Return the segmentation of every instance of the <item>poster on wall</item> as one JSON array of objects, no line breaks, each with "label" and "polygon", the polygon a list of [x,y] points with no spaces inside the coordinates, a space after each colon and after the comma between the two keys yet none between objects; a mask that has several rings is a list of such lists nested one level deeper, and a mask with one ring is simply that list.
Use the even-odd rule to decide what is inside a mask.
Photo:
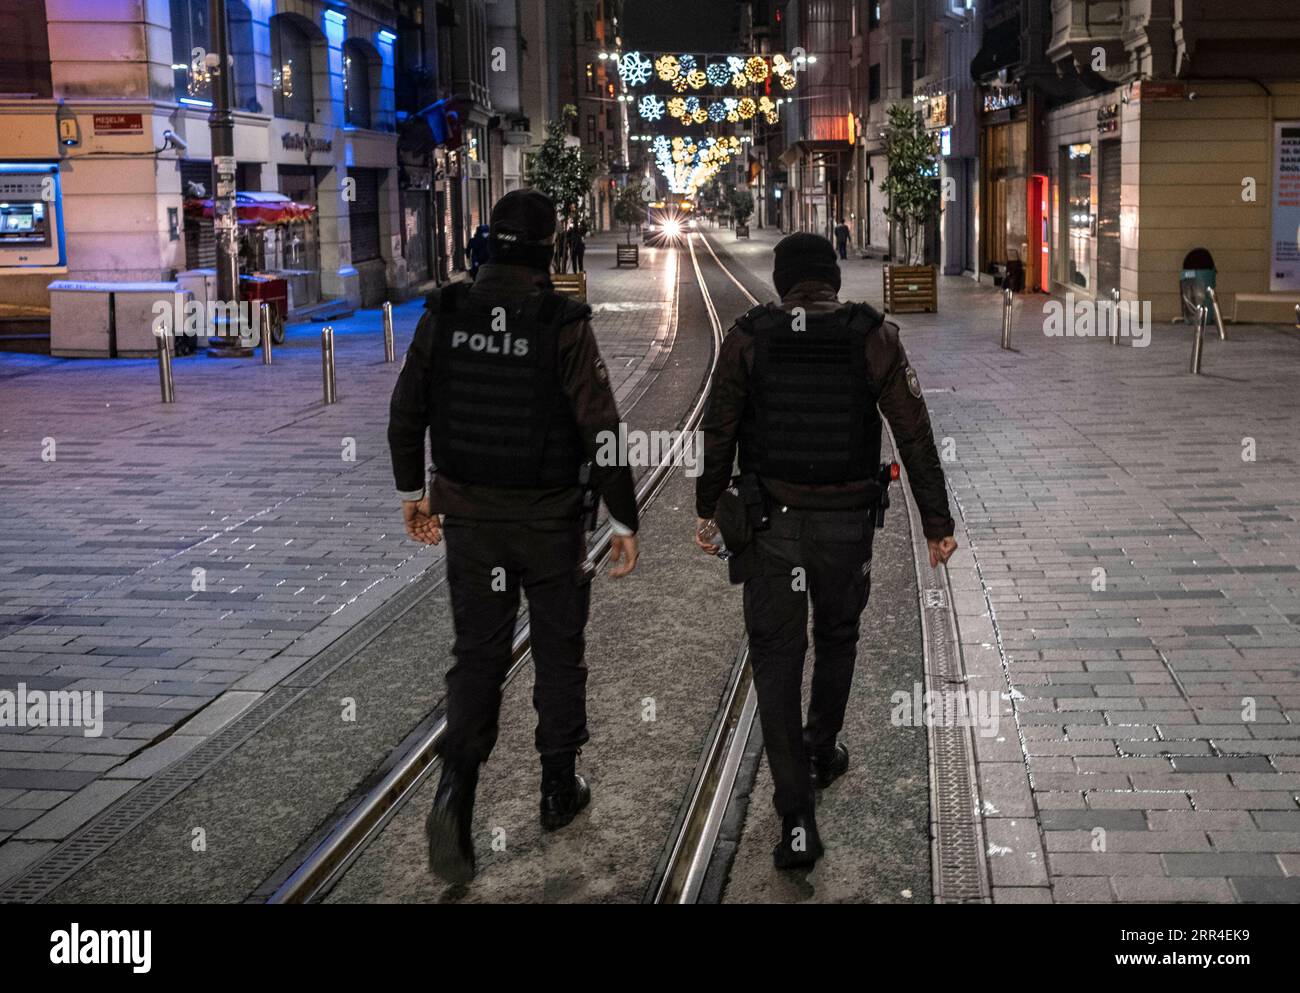
[{"label": "poster on wall", "polygon": [[1300,291],[1300,121],[1275,123],[1275,156],[1273,184],[1272,247],[1270,290],[1275,291]]}]

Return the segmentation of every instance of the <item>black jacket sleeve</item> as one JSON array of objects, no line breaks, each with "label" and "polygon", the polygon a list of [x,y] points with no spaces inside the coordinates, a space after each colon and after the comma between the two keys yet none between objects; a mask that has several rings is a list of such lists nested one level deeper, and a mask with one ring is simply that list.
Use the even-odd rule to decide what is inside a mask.
[{"label": "black jacket sleeve", "polygon": [[639,527],[633,477],[629,465],[602,466],[596,460],[602,437],[607,431],[618,437],[620,418],[607,371],[589,320],[585,317],[565,325],[561,343],[560,369],[563,389],[569,401],[581,435],[586,455],[594,464],[593,480],[612,517],[621,524],[635,532]]},{"label": "black jacket sleeve", "polygon": [[744,352],[750,336],[734,328],[724,339],[710,387],[708,405],[701,429],[704,435],[703,468],[696,482],[696,514],[701,519],[713,519],[718,500],[726,489],[732,476],[740,425],[749,399],[749,378]]},{"label": "black jacket sleeve", "polygon": [[426,485],[426,440],[430,422],[430,383],[433,334],[433,324],[427,311],[418,324],[411,344],[405,357],[391,398],[388,439],[396,487],[399,492],[421,491]]},{"label": "black jacket sleeve", "polygon": [[900,457],[907,471],[910,485],[921,515],[924,534],[927,539],[939,539],[954,534],[954,522],[950,515],[945,478],[935,444],[930,418],[916,374],[911,368],[900,340],[898,326],[885,321],[868,339],[868,361],[879,395],[878,407],[893,431]]}]

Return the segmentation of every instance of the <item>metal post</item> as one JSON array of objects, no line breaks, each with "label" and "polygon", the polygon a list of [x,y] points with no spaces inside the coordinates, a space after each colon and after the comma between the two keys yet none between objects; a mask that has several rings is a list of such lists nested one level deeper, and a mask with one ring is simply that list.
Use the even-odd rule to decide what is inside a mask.
[{"label": "metal post", "polygon": [[333,404],[337,402],[336,387],[334,333],[332,326],[326,326],[322,331],[322,349],[324,400],[325,404]]},{"label": "metal post", "polygon": [[156,334],[162,404],[174,404],[174,385],[169,336],[165,334]]},{"label": "metal post", "polygon": [[1201,304],[1197,309],[1197,324],[1194,337],[1194,345],[1191,364],[1191,373],[1198,376],[1201,372],[1204,332],[1208,314],[1208,308]]},{"label": "metal post", "polygon": [[1213,287],[1206,287],[1206,295],[1215,318],[1220,338],[1220,340],[1226,340],[1226,334],[1216,293]]},{"label": "metal post", "polygon": [[386,301],[382,304],[385,357],[385,361],[391,363],[395,361],[394,331],[393,327],[392,306],[391,302]]},{"label": "metal post", "polygon": [[1120,318],[1121,296],[1119,288],[1113,288],[1111,291],[1113,306],[1111,318],[1110,339],[1112,345],[1118,345],[1120,333]]},{"label": "metal post", "polygon": [[1003,293],[1003,306],[1002,325],[1001,348],[1005,350],[1010,350],[1011,329],[1012,323],[1012,310],[1014,302],[1014,291],[1009,287],[1005,287]]},{"label": "metal post", "polygon": [[271,365],[273,360],[273,347],[270,310],[270,303],[262,302],[259,307],[258,314],[258,327],[263,349],[262,354],[263,365]]},{"label": "metal post", "polygon": [[253,354],[244,339],[249,330],[237,316],[243,313],[240,303],[238,243],[238,224],[236,210],[236,161],[234,141],[233,89],[226,0],[209,0],[212,51],[205,56],[204,67],[210,75],[212,110],[209,116],[210,142],[212,162],[212,192],[213,218],[216,252],[216,279],[217,299],[224,305],[214,316],[209,354],[224,357],[247,357]]}]

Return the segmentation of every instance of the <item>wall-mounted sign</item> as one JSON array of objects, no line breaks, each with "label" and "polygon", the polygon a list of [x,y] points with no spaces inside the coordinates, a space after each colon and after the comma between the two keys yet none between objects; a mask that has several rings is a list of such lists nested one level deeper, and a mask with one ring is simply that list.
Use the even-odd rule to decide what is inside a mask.
[{"label": "wall-mounted sign", "polygon": [[138,113],[131,114],[113,113],[95,113],[93,117],[93,130],[95,134],[132,135],[143,135],[143,115]]},{"label": "wall-mounted sign", "polygon": [[1270,282],[1271,291],[1300,291],[1300,120],[1275,123],[1272,240]]},{"label": "wall-mounted sign", "polygon": [[1003,87],[986,92],[983,97],[983,109],[985,113],[990,113],[1016,106],[1022,105],[1022,97],[1018,87]]},{"label": "wall-mounted sign", "polygon": [[1177,82],[1163,82],[1141,81],[1134,85],[1134,99],[1147,102],[1181,100],[1186,98],[1187,88],[1185,83]]},{"label": "wall-mounted sign", "polygon": [[927,109],[927,122],[930,128],[941,128],[949,125],[949,103],[947,94],[938,94],[929,101]]},{"label": "wall-mounted sign", "polygon": [[1120,128],[1120,109],[1118,103],[1099,108],[1097,115],[1097,129],[1099,134],[1109,134],[1118,132]]},{"label": "wall-mounted sign", "polygon": [[302,133],[282,133],[281,138],[282,146],[285,150],[303,152],[305,162],[310,163],[312,156],[317,153],[328,154],[332,151],[332,139],[315,137],[311,135],[309,123],[304,128]]}]

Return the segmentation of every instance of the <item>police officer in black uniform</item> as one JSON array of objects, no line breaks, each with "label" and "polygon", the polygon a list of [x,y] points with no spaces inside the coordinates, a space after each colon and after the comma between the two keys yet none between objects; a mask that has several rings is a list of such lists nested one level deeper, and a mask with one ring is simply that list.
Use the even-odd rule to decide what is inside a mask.
[{"label": "police officer in black uniform", "polygon": [[[899,341],[898,329],[869,306],[838,301],[841,280],[835,248],[822,236],[798,234],[782,239],[775,251],[774,283],[783,301],[754,309],[739,320],[723,342],[704,425],[704,468],[697,482],[697,545],[713,555],[719,551],[714,520],[725,523],[724,508],[738,506],[725,544],[743,546],[730,562],[732,581],[744,581],[744,609],[762,730],[783,831],[773,854],[778,869],[812,865],[823,852],[815,821],[815,788],[825,788],[848,769],[848,750],[838,741],[853,675],[861,614],[868,600],[875,516],[888,484],[881,476],[882,413],[889,421],[921,513],[932,568],[956,550],[944,479],[920,385]],[[802,720],[801,687],[806,652],[809,595],[812,603],[815,663],[807,722]],[[737,448],[740,473],[730,491]]]},{"label": "police officer in black uniform", "polygon": [[[600,434],[618,431],[619,414],[590,323],[591,309],[554,292],[549,275],[556,231],[556,211],[546,196],[530,190],[508,193],[493,210],[490,228],[491,257],[472,284],[453,283],[430,298],[405,360],[390,406],[389,445],[409,536],[430,545],[447,539],[446,561],[455,632],[454,663],[447,676],[446,732],[441,742],[442,776],[426,825],[431,869],[449,882],[467,883],[475,873],[471,821],[479,765],[486,760],[497,738],[502,683],[508,669],[521,589],[528,599],[538,721],[535,740],[542,762],[542,828],[553,831],[569,823],[590,800],[590,790],[575,768],[577,752],[586,741],[584,630],[588,615],[590,577],[585,571],[584,498],[603,497],[611,515],[613,576],[620,579],[636,567],[638,517],[630,469],[594,465]],[[425,439],[428,435],[435,470],[426,493]]]}]

